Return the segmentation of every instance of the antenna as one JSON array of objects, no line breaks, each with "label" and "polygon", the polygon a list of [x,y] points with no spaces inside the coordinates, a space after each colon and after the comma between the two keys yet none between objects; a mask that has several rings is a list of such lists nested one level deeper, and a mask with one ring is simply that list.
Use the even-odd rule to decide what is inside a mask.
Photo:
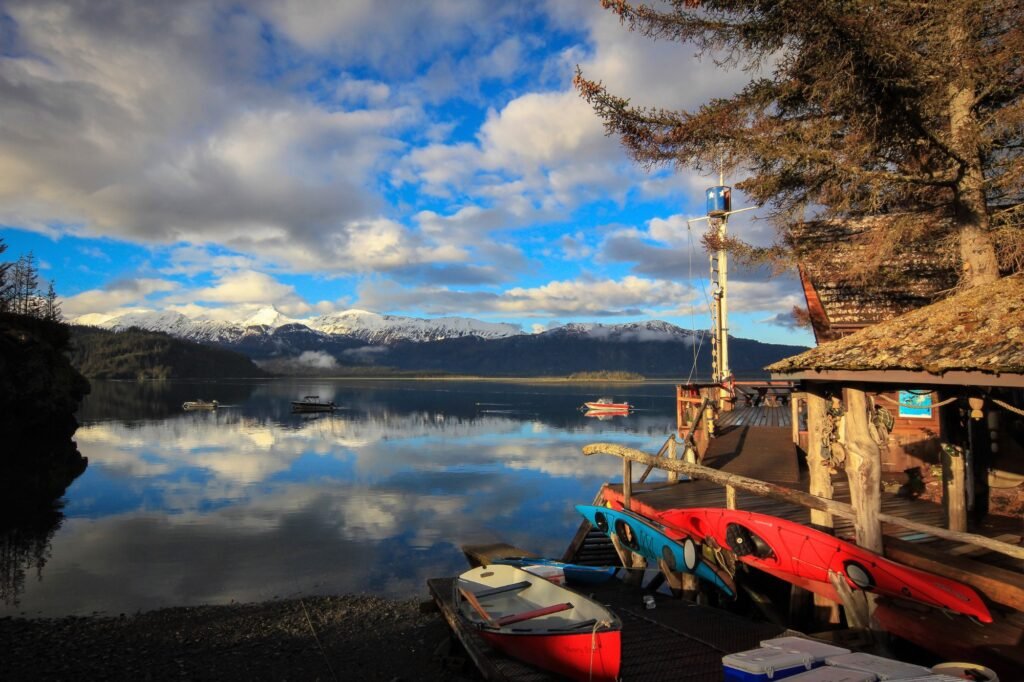
[{"label": "antenna", "polygon": [[[729,365],[728,330],[728,264],[727,253],[724,247],[727,231],[727,222],[730,215],[754,209],[754,207],[732,210],[731,203],[731,187],[724,186],[724,167],[720,164],[719,185],[706,189],[707,214],[702,217],[687,220],[688,226],[693,222],[707,220],[716,237],[718,248],[709,255],[710,281],[712,288],[712,383],[724,385],[732,375]],[[719,403],[721,408],[729,394],[724,388],[720,392]]]}]

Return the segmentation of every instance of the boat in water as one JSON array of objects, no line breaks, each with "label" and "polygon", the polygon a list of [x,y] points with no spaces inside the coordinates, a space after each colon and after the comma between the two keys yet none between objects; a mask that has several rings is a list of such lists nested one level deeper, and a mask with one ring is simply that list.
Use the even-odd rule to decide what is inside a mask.
[{"label": "boat in water", "polygon": [[534,666],[572,680],[613,682],[619,677],[621,658],[621,621],[611,610],[586,596],[536,575],[509,565],[493,564],[472,569],[461,574],[455,584],[453,597],[459,614],[489,644],[504,653]]},{"label": "boat in water", "polygon": [[585,402],[583,406],[586,410],[593,412],[629,412],[633,407],[627,402],[616,402],[610,397],[601,397],[595,401]]},{"label": "boat in water", "polygon": [[190,411],[193,410],[216,410],[218,406],[218,401],[214,400],[210,401],[204,401],[200,399],[193,401],[185,401],[182,406],[184,410]]},{"label": "boat in water", "polygon": [[321,401],[318,395],[307,395],[301,400],[291,402],[291,408],[293,412],[330,412],[336,409],[336,404],[332,401]]}]

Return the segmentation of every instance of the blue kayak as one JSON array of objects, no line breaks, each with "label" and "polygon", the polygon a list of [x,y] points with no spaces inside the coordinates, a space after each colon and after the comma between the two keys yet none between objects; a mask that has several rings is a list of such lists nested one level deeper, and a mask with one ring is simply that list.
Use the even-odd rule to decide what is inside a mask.
[{"label": "blue kayak", "polygon": [[612,578],[619,569],[613,566],[591,566],[561,562],[550,559],[531,557],[501,557],[503,558],[492,559],[490,563],[514,566],[520,568],[532,565],[540,565],[561,568],[567,581],[574,584],[595,585],[602,584]]},{"label": "blue kayak", "polygon": [[616,536],[621,544],[648,560],[650,566],[655,567],[659,560],[664,560],[670,571],[693,573],[699,578],[713,584],[730,597],[734,596],[734,591],[719,575],[716,571],[701,560],[699,547],[689,536],[678,539],[671,537],[669,530],[660,523],[628,511],[589,505],[576,505],[576,509],[596,528],[610,537]]}]

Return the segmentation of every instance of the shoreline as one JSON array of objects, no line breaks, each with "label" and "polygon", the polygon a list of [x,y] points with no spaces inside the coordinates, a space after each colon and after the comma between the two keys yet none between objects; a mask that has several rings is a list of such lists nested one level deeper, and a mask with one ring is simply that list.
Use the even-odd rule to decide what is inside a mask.
[{"label": "shoreline", "polygon": [[135,614],[50,617],[46,618],[0,617],[0,639],[9,642],[0,661],[0,680],[104,679],[109,680],[207,679],[214,680],[336,680],[466,682],[479,679],[474,667],[457,645],[453,646],[449,627],[430,602],[420,599],[397,600],[364,595],[337,595],[237,604],[163,608]]}]

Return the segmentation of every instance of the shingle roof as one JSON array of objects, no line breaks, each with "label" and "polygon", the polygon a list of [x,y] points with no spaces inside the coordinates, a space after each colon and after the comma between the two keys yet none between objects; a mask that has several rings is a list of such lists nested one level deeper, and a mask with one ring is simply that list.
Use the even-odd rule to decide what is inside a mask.
[{"label": "shingle roof", "polygon": [[[951,253],[940,254],[937,249],[925,250],[901,243],[894,245],[893,253],[867,281],[858,281],[849,276],[851,264],[868,258],[866,251],[872,249],[873,233],[889,228],[891,223],[900,219],[900,215],[884,215],[851,220],[816,221],[794,224],[787,228],[789,242],[796,253],[803,274],[817,295],[827,319],[813,319],[816,333],[821,340],[834,338],[833,326],[864,326],[883,321],[933,302],[957,284],[957,265]],[[942,233],[947,224],[937,218],[934,233]]]},{"label": "shingle roof", "polygon": [[898,370],[922,371],[938,375],[948,371],[978,371],[997,374],[1024,374],[1024,273],[1017,273],[987,285],[977,286],[941,301],[918,309],[886,322],[871,326],[803,353],[769,365],[766,369],[772,373],[788,374],[806,371],[835,370],[845,371]]}]

